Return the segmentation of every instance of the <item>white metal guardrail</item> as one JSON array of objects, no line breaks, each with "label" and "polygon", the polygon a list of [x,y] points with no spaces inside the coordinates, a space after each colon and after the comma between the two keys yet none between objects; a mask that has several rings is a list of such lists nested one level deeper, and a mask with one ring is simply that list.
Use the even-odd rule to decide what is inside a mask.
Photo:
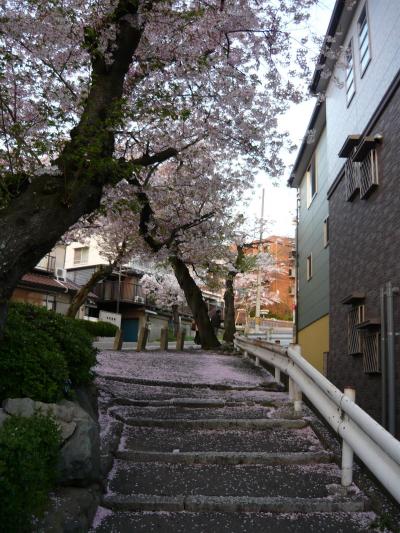
[{"label": "white metal guardrail", "polygon": [[302,391],[310,401],[343,440],[342,459],[342,485],[347,486],[352,483],[352,462],[353,450],[363,462],[395,499],[400,503],[400,441],[395,438],[355,403],[351,397],[352,389],[342,392],[301,356],[299,345],[292,345],[287,349],[278,346],[261,340],[250,339],[236,334],[235,341],[235,346],[244,352],[245,358],[250,354],[254,356],[257,364],[261,360],[275,367],[275,377],[279,380],[281,371],[289,376],[289,394],[293,401],[295,410],[301,411],[302,405]]}]

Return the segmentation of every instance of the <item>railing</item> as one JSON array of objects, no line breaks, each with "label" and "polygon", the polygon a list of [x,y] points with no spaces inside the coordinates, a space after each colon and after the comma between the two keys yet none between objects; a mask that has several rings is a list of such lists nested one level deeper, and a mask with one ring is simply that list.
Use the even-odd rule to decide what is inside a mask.
[{"label": "railing", "polygon": [[49,254],[46,255],[46,256],[41,259],[41,260],[36,266],[37,269],[45,270],[46,272],[50,272],[54,273],[55,271],[56,257]]},{"label": "railing", "polygon": [[141,304],[145,303],[145,298],[141,287],[139,284],[122,280],[121,282],[117,281],[105,281],[97,285],[94,289],[95,294],[103,301],[115,301],[135,303]]},{"label": "railing", "polygon": [[400,442],[395,438],[364,411],[351,398],[354,389],[348,389],[343,393],[301,356],[299,345],[291,345],[287,350],[275,345],[258,340],[251,340],[238,334],[235,338],[235,346],[244,352],[245,357],[251,354],[255,357],[256,365],[261,360],[275,367],[275,378],[279,381],[281,371],[289,376],[289,394],[294,403],[294,409],[299,413],[302,409],[302,392],[343,440],[342,457],[342,485],[346,487],[352,483],[352,457],[353,451],[400,504]]}]

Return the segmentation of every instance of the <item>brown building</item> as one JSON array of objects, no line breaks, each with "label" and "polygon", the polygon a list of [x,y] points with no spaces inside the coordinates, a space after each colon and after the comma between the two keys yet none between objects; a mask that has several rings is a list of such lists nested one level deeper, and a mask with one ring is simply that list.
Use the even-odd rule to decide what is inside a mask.
[{"label": "brown building", "polygon": [[[261,296],[261,310],[264,317],[269,317],[287,320],[292,320],[295,301],[295,266],[294,239],[289,237],[271,236],[262,240],[262,252],[270,256],[266,265],[262,267],[261,282],[262,289]],[[244,249],[246,255],[257,255],[260,251],[260,241],[258,240],[247,245]],[[253,272],[244,276],[253,277],[254,286],[256,283],[256,273]],[[251,314],[255,309],[255,305],[252,301],[252,305]],[[255,293],[255,286],[250,289]],[[238,298],[239,304],[240,307],[240,298]]]}]

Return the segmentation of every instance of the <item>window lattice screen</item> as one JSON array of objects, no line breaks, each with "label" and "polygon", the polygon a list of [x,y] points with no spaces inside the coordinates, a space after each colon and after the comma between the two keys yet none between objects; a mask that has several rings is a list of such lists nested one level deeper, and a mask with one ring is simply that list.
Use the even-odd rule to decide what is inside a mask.
[{"label": "window lattice screen", "polygon": [[379,332],[365,333],[362,340],[363,348],[363,367],[365,373],[380,373],[381,371],[380,361],[379,338]]},{"label": "window lattice screen", "polygon": [[370,191],[378,184],[378,174],[377,153],[375,149],[369,152],[364,159],[360,164],[359,175],[360,173],[360,194],[361,198],[367,196]]},{"label": "window lattice screen", "polygon": [[353,162],[351,158],[347,158],[345,165],[345,172],[346,194],[346,198],[349,202],[352,199],[359,188],[359,163]]},{"label": "window lattice screen", "polygon": [[361,336],[360,331],[355,327],[359,324],[364,321],[364,306],[360,305],[352,308],[348,314],[348,354],[351,355],[362,354],[362,347]]}]

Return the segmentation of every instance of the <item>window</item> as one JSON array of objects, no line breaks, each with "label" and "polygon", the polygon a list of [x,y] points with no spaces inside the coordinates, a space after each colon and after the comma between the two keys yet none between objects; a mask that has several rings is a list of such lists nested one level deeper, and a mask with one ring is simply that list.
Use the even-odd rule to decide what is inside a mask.
[{"label": "window", "polygon": [[373,150],[369,151],[364,158],[360,163],[360,197],[364,199],[368,197],[371,192],[378,186],[378,167],[377,152],[374,148]]},{"label": "window", "polygon": [[326,248],[329,244],[329,217],[328,217],[324,220],[323,227],[323,233],[324,247]]},{"label": "window", "polygon": [[361,71],[361,75],[363,75],[370,61],[371,57],[370,52],[369,33],[368,20],[366,6],[364,6],[360,17],[358,21],[358,28],[359,50]]},{"label": "window", "polygon": [[310,254],[307,258],[307,281],[309,281],[312,277],[312,254]]},{"label": "window", "polygon": [[346,58],[346,80],[345,84],[346,88],[346,97],[347,105],[349,105],[355,93],[354,65],[353,56],[353,43],[351,40],[345,52]]},{"label": "window", "polygon": [[88,262],[88,257],[89,247],[82,247],[78,248],[74,248],[74,264],[84,264]]},{"label": "window", "polygon": [[54,295],[46,294],[47,295],[43,296],[43,300],[42,305],[48,310],[56,311],[56,303]]},{"label": "window", "polygon": [[352,307],[348,313],[348,355],[358,355],[362,353],[362,342],[360,330],[356,327],[364,321],[364,305],[358,305]]},{"label": "window", "polygon": [[317,192],[317,180],[316,171],[315,156],[313,158],[310,165],[307,170],[306,176],[307,180],[307,207],[310,206]]}]

